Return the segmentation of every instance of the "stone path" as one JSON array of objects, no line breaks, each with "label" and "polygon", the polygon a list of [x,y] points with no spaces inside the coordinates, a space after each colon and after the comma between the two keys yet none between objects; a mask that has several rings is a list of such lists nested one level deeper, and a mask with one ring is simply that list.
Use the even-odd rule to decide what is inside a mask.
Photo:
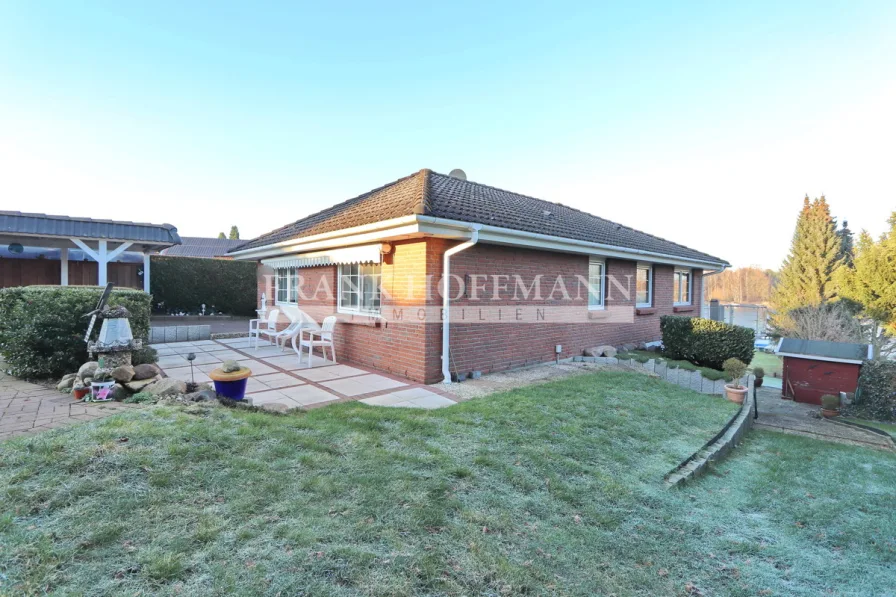
[{"label": "stone path", "polygon": [[788,433],[807,436],[828,441],[873,447],[891,450],[893,444],[887,438],[863,429],[820,418],[819,407],[781,398],[781,389],[763,387],[757,390],[757,400],[759,417],[755,422],[755,427]]},{"label": "stone path", "polygon": [[137,406],[113,402],[107,403],[83,403],[75,401],[71,395],[58,392],[54,389],[20,380],[5,373],[6,364],[0,360],[0,441],[24,434],[38,432],[76,423],[109,416]]},{"label": "stone path", "polygon": [[[380,406],[432,409],[454,405],[458,400],[435,386],[423,385],[356,365],[336,364],[316,356],[312,360],[313,368],[299,362],[298,356],[290,345],[285,349],[262,342],[256,351],[253,340],[245,337],[228,339],[162,344],[153,344],[159,355],[158,364],[170,378],[207,383],[211,381],[207,374],[226,360],[235,360],[252,370],[252,377],[248,380],[246,400],[253,405],[277,404],[287,409],[316,407],[334,403],[356,400],[366,404]],[[191,353],[195,355],[192,371],[186,356]]]}]

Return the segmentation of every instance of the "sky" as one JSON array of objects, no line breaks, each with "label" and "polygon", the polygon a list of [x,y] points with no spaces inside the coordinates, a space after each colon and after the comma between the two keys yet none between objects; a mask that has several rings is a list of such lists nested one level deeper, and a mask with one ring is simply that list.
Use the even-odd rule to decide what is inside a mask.
[{"label": "sky", "polygon": [[237,224],[243,238],[251,238],[420,169],[464,169],[471,180],[570,205],[723,258],[738,266],[779,267],[787,252],[803,197],[825,194],[836,217],[878,236],[896,205],[896,34],[896,2],[475,2],[427,3],[21,2],[0,2],[0,209],[174,224],[183,236],[214,236]]}]

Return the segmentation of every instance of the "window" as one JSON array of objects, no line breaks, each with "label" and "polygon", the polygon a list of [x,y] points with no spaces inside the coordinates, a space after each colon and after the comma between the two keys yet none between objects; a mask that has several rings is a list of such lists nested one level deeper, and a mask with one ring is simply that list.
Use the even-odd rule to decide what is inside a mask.
[{"label": "window", "polygon": [[380,287],[381,277],[381,268],[379,264],[345,264],[339,266],[339,280],[338,311],[345,312],[372,314],[379,314],[381,299]]},{"label": "window", "polygon": [[590,257],[589,262],[589,271],[588,284],[589,288],[588,305],[589,309],[604,309],[604,277],[605,265],[604,261]]},{"label": "window", "polygon": [[636,284],[636,307],[652,307],[652,283],[653,279],[652,270],[652,266],[648,264],[639,263],[637,267]]},{"label": "window", "polygon": [[674,273],[673,303],[677,305],[689,305],[691,301],[691,269],[676,269]]},{"label": "window", "polygon": [[277,304],[292,304],[294,305],[298,303],[298,280],[300,276],[296,267],[289,268],[278,268],[275,280],[276,284],[276,291],[275,295]]}]

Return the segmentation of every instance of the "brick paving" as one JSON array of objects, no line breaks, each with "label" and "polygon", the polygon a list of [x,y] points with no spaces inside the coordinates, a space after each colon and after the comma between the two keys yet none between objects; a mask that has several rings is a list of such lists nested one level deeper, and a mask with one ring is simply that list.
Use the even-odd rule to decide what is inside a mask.
[{"label": "brick paving", "polygon": [[6,364],[0,359],[0,441],[21,435],[38,432],[109,416],[137,406],[118,403],[84,403],[76,401],[71,396],[40,385],[20,380],[5,373]]}]

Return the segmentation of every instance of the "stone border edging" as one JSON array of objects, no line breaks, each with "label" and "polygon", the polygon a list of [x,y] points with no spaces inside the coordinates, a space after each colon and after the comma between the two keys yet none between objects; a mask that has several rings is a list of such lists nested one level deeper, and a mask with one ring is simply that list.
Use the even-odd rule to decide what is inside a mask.
[{"label": "stone border edging", "polygon": [[896,450],[896,442],[890,434],[882,430],[854,422],[845,420],[840,420],[838,416],[837,418],[826,419],[827,422],[833,423],[839,425],[862,429],[862,430],[870,432],[882,437],[889,441],[890,448]]},{"label": "stone border edging", "polygon": [[[670,368],[665,361],[658,359],[650,359],[643,363],[635,359],[619,359],[615,357],[597,357],[575,356],[571,361],[627,366],[633,368],[640,368],[653,373],[668,382],[703,394],[716,395],[725,395],[725,386],[727,382],[723,379],[713,380],[705,378],[699,370],[693,371],[681,368]],[[752,376],[748,374],[741,381],[741,385],[750,386],[752,391]]]},{"label": "stone border edging", "polygon": [[675,487],[691,480],[706,471],[708,466],[724,458],[740,441],[753,424],[753,407],[754,399],[751,386],[740,409],[725,425],[718,433],[698,450],[663,477],[667,487]]}]

